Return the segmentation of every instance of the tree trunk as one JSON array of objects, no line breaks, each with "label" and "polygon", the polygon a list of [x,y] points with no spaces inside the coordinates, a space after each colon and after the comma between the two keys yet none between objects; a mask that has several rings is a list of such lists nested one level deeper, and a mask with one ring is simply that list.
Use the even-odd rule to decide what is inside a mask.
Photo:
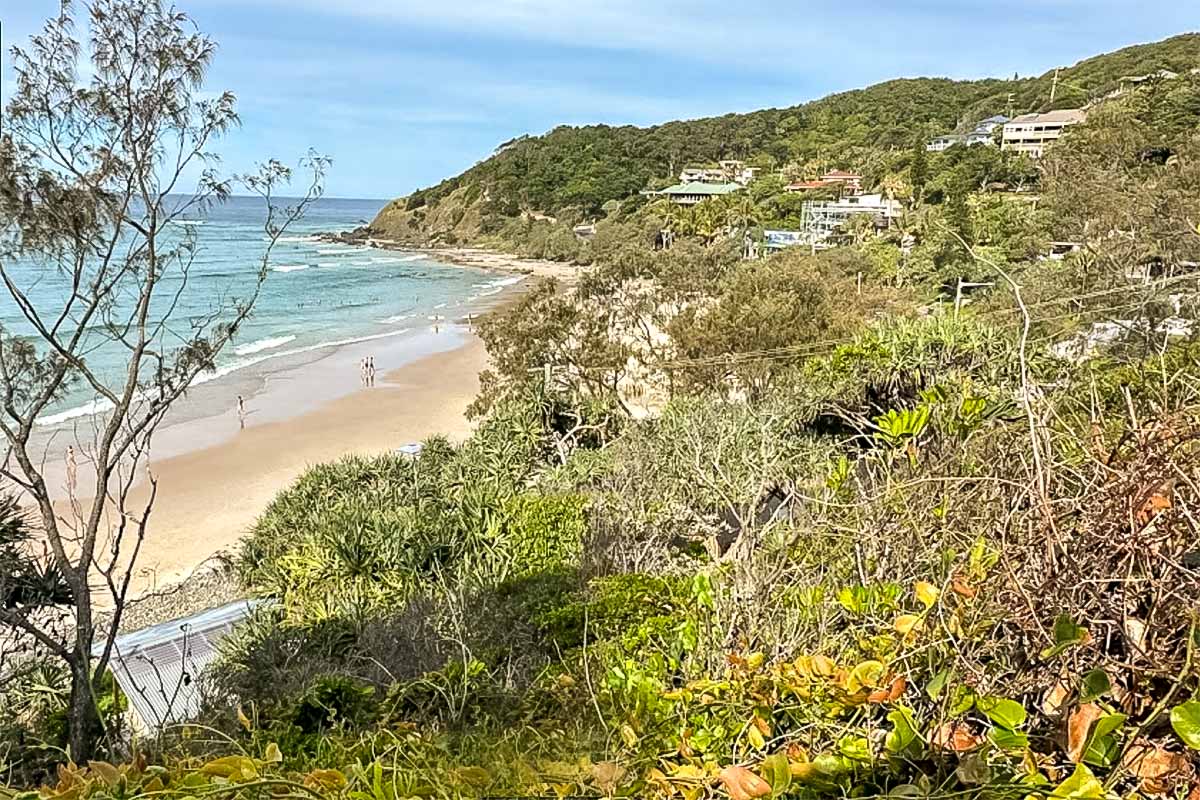
[{"label": "tree trunk", "polygon": [[77,653],[71,662],[72,684],[68,720],[69,749],[71,760],[78,764],[85,763],[96,755],[97,746],[103,734],[103,723],[100,719],[89,668],[90,658],[80,659]]}]

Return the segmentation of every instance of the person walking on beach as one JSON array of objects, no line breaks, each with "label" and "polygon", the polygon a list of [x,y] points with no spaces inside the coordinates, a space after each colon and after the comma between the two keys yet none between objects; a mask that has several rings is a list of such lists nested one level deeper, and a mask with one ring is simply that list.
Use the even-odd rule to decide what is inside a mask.
[{"label": "person walking on beach", "polygon": [[367,361],[367,374],[368,386],[373,387],[375,382],[375,377],[376,371],[373,356],[368,356]]},{"label": "person walking on beach", "polygon": [[69,445],[67,449],[66,464],[67,480],[67,484],[69,495],[74,496],[77,484],[77,469],[78,469],[75,450],[73,446]]},{"label": "person walking on beach", "polygon": [[243,396],[239,394],[237,397],[237,412],[239,420],[240,428],[244,430],[245,424],[245,419],[246,411]]}]

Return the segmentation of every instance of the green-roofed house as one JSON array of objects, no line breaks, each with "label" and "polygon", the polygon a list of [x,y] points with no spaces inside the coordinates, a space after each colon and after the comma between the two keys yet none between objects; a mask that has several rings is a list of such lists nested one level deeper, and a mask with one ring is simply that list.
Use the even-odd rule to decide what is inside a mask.
[{"label": "green-roofed house", "polygon": [[650,196],[665,196],[678,205],[694,205],[712,197],[730,194],[744,188],[739,183],[723,183],[689,182],[679,184],[655,191],[648,191],[643,194]]}]

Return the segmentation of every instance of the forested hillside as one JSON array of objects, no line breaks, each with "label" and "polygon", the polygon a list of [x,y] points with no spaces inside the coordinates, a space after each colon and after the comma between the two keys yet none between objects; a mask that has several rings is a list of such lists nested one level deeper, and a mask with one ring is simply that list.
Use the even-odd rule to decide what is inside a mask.
[{"label": "forested hillside", "polygon": [[379,234],[410,241],[471,239],[499,230],[506,220],[528,211],[581,219],[599,216],[607,202],[628,199],[647,186],[670,183],[686,163],[739,159],[771,169],[789,167],[812,176],[832,167],[859,170],[874,184],[897,167],[897,156],[919,140],[995,115],[1081,106],[1118,88],[1121,77],[1144,75],[1162,69],[1181,73],[1200,65],[1200,35],[1188,34],[1091,58],[1060,71],[1052,102],[1053,72],[1034,78],[959,81],[931,78],[901,79],[834,95],[793,107],[662,124],[648,128],[595,126],[557,128],[542,136],[524,136],[501,145],[495,154],[458,176],[394,202],[372,224]]}]

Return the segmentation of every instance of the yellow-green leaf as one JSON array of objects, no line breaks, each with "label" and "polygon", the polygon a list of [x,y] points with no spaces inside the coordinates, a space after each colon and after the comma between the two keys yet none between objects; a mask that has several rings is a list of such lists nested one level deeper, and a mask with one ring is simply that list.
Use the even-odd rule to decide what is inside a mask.
[{"label": "yellow-green leaf", "polygon": [[1183,743],[1192,749],[1200,750],[1200,700],[1191,700],[1172,709],[1170,716],[1172,727]]},{"label": "yellow-green leaf", "polygon": [[1051,793],[1050,798],[1073,798],[1079,800],[1102,800],[1104,796],[1104,788],[1102,783],[1096,779],[1090,770],[1082,764],[1078,764],[1071,776],[1064,781]]},{"label": "yellow-green leaf", "polygon": [[747,730],[747,739],[753,748],[760,750],[765,746],[765,740],[763,735],[756,725],[750,724]]},{"label": "yellow-green leaf", "polygon": [[770,784],[772,797],[779,797],[787,791],[791,780],[791,769],[786,753],[779,752],[764,758],[760,770],[765,780]]},{"label": "yellow-green leaf", "polygon": [[120,772],[112,764],[102,761],[89,761],[88,766],[94,772],[110,787],[116,786],[120,779]]},{"label": "yellow-green leaf", "polygon": [[1004,698],[987,696],[978,698],[975,706],[995,724],[1009,730],[1013,730],[1023,725],[1027,717],[1027,713],[1023,706],[1015,701]]},{"label": "yellow-green leaf", "polygon": [[914,586],[914,593],[919,602],[927,608],[931,608],[937,601],[940,594],[940,590],[930,582],[924,581],[917,581]]},{"label": "yellow-green leaf", "polygon": [[244,712],[241,706],[239,705],[236,712],[238,721],[247,732],[252,731],[252,723],[248,716]]},{"label": "yellow-green leaf", "polygon": [[852,693],[856,693],[866,688],[878,688],[886,676],[886,665],[876,660],[867,660],[856,665],[849,675],[848,682],[848,688]]},{"label": "yellow-green leaf", "polygon": [[336,769],[314,769],[305,776],[304,784],[312,788],[335,789],[341,788],[347,784],[346,776],[340,771]]},{"label": "yellow-green leaf", "polygon": [[631,726],[627,724],[623,724],[620,728],[620,735],[627,746],[631,748],[637,745],[638,740],[638,736]]}]

